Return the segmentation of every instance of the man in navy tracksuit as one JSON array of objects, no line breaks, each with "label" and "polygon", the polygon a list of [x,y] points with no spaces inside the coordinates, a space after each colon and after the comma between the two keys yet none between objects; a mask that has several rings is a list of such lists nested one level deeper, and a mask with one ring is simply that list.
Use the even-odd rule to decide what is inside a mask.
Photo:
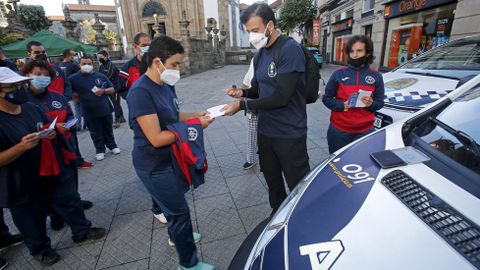
[{"label": "man in navy tracksuit", "polygon": [[78,94],[84,115],[87,121],[90,134],[96,149],[96,159],[99,161],[104,159],[105,147],[109,148],[113,154],[120,154],[120,150],[117,146],[113,133],[113,107],[107,95],[115,92],[111,82],[107,78],[106,76],[98,72],[93,71],[92,59],[87,56],[83,56],[80,60],[80,71],[70,76],[69,79],[74,92]]},{"label": "man in navy tracksuit", "polygon": [[[251,81],[252,87],[246,90],[228,89],[227,93],[231,96],[233,91],[241,91],[238,96],[246,97],[245,99],[228,104],[223,109],[226,115],[231,115],[241,110],[258,110],[258,147],[260,167],[266,180],[269,191],[269,199],[273,215],[287,196],[284,183],[284,177],[290,190],[293,190],[303,177],[310,169],[306,144],[307,132],[306,98],[301,91],[306,84],[305,73],[306,59],[300,44],[289,38],[281,35],[276,29],[276,20],[273,12],[267,4],[256,3],[252,5],[243,12],[240,21],[245,25],[250,36],[250,42],[259,50],[257,63],[254,69],[254,75]],[[279,59],[277,64],[274,60],[275,50],[279,50]]]},{"label": "man in navy tracksuit", "polygon": [[[373,44],[369,37],[356,35],[350,38],[347,43],[346,50],[349,58],[347,67],[342,67],[334,72],[327,83],[322,101],[332,111],[330,121],[330,125],[327,134],[327,139],[330,153],[334,152],[353,141],[373,131],[374,112],[383,107],[384,91],[384,85],[382,75],[378,72],[368,67],[373,61]],[[358,93],[361,90],[372,92],[368,95],[361,99],[362,106],[351,105],[348,101],[351,96]]]}]

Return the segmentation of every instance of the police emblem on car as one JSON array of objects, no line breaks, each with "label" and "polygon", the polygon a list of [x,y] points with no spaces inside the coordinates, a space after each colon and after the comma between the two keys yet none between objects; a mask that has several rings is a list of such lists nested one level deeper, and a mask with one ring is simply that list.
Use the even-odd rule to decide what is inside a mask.
[{"label": "police emblem on car", "polygon": [[198,130],[193,127],[188,127],[188,140],[191,141],[195,141],[197,139],[198,135]]}]

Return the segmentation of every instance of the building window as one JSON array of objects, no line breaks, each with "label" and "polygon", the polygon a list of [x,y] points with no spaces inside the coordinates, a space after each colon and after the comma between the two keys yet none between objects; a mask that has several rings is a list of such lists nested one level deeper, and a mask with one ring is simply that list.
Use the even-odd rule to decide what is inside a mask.
[{"label": "building window", "polygon": [[374,9],[374,6],[375,0],[363,0],[363,11],[361,12],[365,13],[369,11]]},{"label": "building window", "polygon": [[335,17],[335,22],[337,22],[341,20],[342,18],[341,19],[341,14],[337,14]]},{"label": "building window", "polygon": [[346,18],[352,18],[353,17],[353,13],[354,11],[352,8],[350,11],[349,9],[346,13],[345,19]]},{"label": "building window", "polygon": [[449,41],[454,15],[456,4],[452,4],[396,18],[389,20],[387,35],[387,39],[385,45],[385,56],[383,65],[390,68],[394,68],[402,64],[416,56],[445,43]]},{"label": "building window", "polygon": [[364,28],[364,35],[369,37],[370,39],[372,35],[372,26],[374,25],[366,25]]},{"label": "building window", "polygon": [[143,17],[152,17],[155,13],[158,15],[166,15],[165,9],[163,7],[160,3],[154,1],[150,1],[146,3],[143,9],[142,16]]}]

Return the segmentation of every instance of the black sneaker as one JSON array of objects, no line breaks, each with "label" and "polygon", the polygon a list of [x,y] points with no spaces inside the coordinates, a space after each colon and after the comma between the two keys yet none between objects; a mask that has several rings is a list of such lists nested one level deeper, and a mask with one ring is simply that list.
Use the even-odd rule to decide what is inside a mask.
[{"label": "black sneaker", "polygon": [[87,210],[93,207],[93,203],[91,201],[85,200],[81,200],[81,203],[84,210]]},{"label": "black sneaker", "polygon": [[49,266],[53,265],[59,261],[60,259],[60,257],[57,252],[49,248],[49,250],[40,255],[33,256],[35,260],[36,260],[43,266]]},{"label": "black sneaker", "polygon": [[8,265],[8,263],[5,259],[1,258],[0,259],[0,270],[1,270],[5,269]]},{"label": "black sneaker", "polygon": [[255,166],[256,163],[252,163],[246,162],[243,164],[243,169],[247,170],[248,169],[253,168],[251,167]]},{"label": "black sneaker", "polygon": [[18,234],[14,234],[7,238],[6,240],[1,243],[0,247],[0,251],[2,251],[8,248],[9,247],[20,245],[22,242],[23,244],[23,239],[22,235]]},{"label": "black sneaker", "polygon": [[59,217],[52,217],[51,215],[50,219],[50,223],[52,230],[57,231],[61,230],[65,227],[65,223],[63,219]]},{"label": "black sneaker", "polygon": [[97,240],[103,238],[106,234],[106,230],[103,228],[98,228],[92,227],[87,235],[81,239],[73,239],[74,243],[81,243],[86,241]]}]

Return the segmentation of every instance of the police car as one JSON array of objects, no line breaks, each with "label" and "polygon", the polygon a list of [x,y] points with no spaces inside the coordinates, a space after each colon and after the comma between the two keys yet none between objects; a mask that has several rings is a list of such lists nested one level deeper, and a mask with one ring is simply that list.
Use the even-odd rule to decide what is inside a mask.
[{"label": "police car", "polygon": [[333,154],[311,171],[289,195],[275,215],[270,219],[263,222],[247,237],[230,264],[230,269],[293,269],[297,270],[312,269],[480,269],[480,74],[451,93],[435,102],[429,107],[417,112],[406,119],[396,122],[344,147]]},{"label": "police car", "polygon": [[390,72],[383,74],[385,86],[385,104],[383,108],[376,113],[375,122],[375,127],[380,128],[405,117],[427,106],[434,101],[446,95],[457,88],[463,83],[480,73],[480,36],[474,36],[453,41],[433,49],[424,54],[413,59]]}]

